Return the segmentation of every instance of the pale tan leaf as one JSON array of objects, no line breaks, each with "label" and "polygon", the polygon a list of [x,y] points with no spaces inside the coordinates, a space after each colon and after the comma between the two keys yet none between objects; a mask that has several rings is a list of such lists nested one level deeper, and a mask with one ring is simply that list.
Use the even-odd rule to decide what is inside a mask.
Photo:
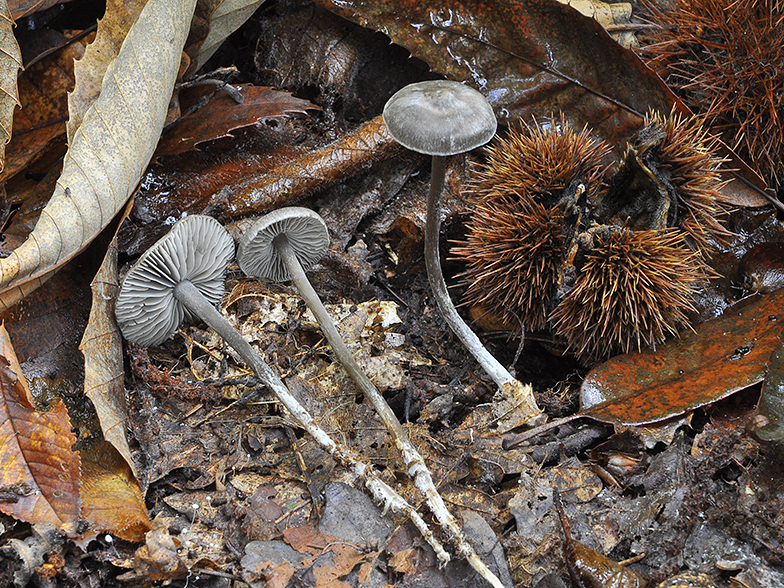
[{"label": "pale tan leaf", "polygon": [[110,221],[130,197],[153,153],[162,129],[196,0],[150,0],[127,36],[118,55],[105,74],[101,94],[85,115],[82,125],[75,134],[63,164],[63,170],[52,197],[27,241],[0,262],[0,305],[7,307],[19,300],[18,289],[61,266],[84,248]]},{"label": "pale tan leaf", "polygon": [[91,283],[92,303],[88,324],[79,347],[85,358],[85,372],[84,391],[95,407],[104,437],[119,453],[125,460],[135,476],[137,476],[126,436],[127,410],[123,381],[124,377],[121,335],[114,319],[113,306],[119,290],[119,284],[117,268],[117,248],[114,239],[109,247],[99,270]]},{"label": "pale tan leaf", "polygon": [[110,0],[107,4],[104,18],[99,20],[95,39],[87,48],[82,58],[74,63],[75,83],[74,89],[68,98],[68,107],[69,117],[66,126],[69,143],[71,142],[87,111],[100,93],[103,78],[109,65],[116,57],[128,32],[137,19],[148,0]]},{"label": "pale tan leaf", "polygon": [[196,43],[190,44],[186,50],[191,57],[192,64],[188,71],[194,72],[200,68],[214,53],[225,39],[247,21],[247,20],[265,0],[202,0],[196,10],[197,15],[203,22],[201,27],[202,33]]},{"label": "pale tan leaf", "polygon": [[638,44],[633,30],[616,29],[630,24],[632,13],[632,5],[626,2],[608,3],[598,0],[558,0],[563,3],[570,6],[586,16],[594,19],[605,28],[618,43],[627,48]]},{"label": "pale tan leaf", "polygon": [[2,170],[5,160],[5,145],[10,141],[14,109],[20,104],[18,96],[17,83],[17,72],[22,67],[20,49],[13,33],[13,22],[6,1],[0,0],[0,170]]}]

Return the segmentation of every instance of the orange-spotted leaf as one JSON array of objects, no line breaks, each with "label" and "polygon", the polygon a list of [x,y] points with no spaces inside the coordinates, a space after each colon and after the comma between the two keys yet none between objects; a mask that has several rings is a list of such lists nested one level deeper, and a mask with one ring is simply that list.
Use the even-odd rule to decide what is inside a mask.
[{"label": "orange-spotted leaf", "polygon": [[616,356],[595,369],[585,378],[581,390],[581,414],[600,421],[621,424],[643,424],[663,420],[711,403],[763,380],[772,353],[781,341],[784,327],[784,289],[767,295],[747,298],[730,308],[721,316],[698,325],[695,331],[682,334],[681,338],[671,340],[657,349]]},{"label": "orange-spotted leaf", "polygon": [[70,449],[75,441],[67,411],[63,403],[58,400],[52,409],[45,413],[36,410],[21,372],[11,367],[18,364],[4,327],[0,327],[0,346],[3,350],[0,360],[0,511],[30,524],[51,523],[69,535],[75,534],[80,512],[80,496],[79,492],[80,466],[79,454]]}]

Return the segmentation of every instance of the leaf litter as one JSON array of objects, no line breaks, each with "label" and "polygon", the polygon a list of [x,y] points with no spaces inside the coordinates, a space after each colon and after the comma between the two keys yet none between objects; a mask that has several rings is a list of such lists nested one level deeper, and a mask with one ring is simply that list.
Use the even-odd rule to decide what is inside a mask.
[{"label": "leaf litter", "polygon": [[[632,567],[658,580],[683,565],[708,571],[717,582],[718,553],[731,553],[736,576],[752,585],[761,578],[778,578],[775,565],[780,528],[766,506],[775,490],[765,475],[777,459],[774,446],[761,446],[747,436],[743,426],[753,420],[754,391],[707,406],[676,433],[660,437],[660,451],[650,452],[650,439],[632,434],[623,451],[648,467],[627,471],[623,494],[593,470],[593,461],[579,449],[575,457],[565,458],[557,448],[566,438],[556,431],[541,441],[555,442],[556,452],[547,454],[539,469],[532,467],[535,444],[504,451],[498,429],[491,391],[452,342],[427,302],[427,287],[416,267],[416,246],[403,250],[404,241],[420,239],[421,221],[406,208],[424,185],[415,177],[389,199],[373,195],[374,205],[346,211],[345,239],[340,246],[353,246],[361,238],[358,258],[337,250],[316,277],[316,288],[333,294],[332,302],[353,305],[393,302],[401,323],[378,330],[384,337],[359,337],[372,359],[378,356],[408,378],[390,377],[389,398],[400,414],[423,418],[410,432],[434,468],[450,501],[485,515],[499,537],[503,528],[516,528],[502,538],[515,582],[524,586],[565,570],[552,536],[557,533],[546,488],[567,488],[566,507],[580,538],[597,551],[617,560],[646,550],[647,556]],[[289,513],[308,512],[328,480],[319,478],[319,468],[331,471],[314,445],[305,438],[292,441],[283,418],[251,384],[234,384],[229,410],[222,413],[205,389],[218,377],[244,376],[210,333],[194,326],[185,331],[186,355],[177,340],[151,352],[162,382],[178,377],[185,394],[168,396],[165,385],[151,390],[138,383],[132,391],[139,441],[154,469],[143,485],[149,499],[161,496],[153,532],[132,560],[133,545],[121,545],[116,562],[137,572],[142,579],[172,580],[213,567],[244,574],[225,554],[208,551],[214,541],[230,544],[238,535],[230,514],[243,513],[239,543],[256,536],[283,537],[306,552],[286,525],[290,522],[308,541],[324,539]],[[312,368],[313,377],[291,376],[303,398],[312,394],[312,378],[336,369],[316,330],[308,327],[304,310],[292,302],[277,306],[277,318],[261,325],[252,320],[247,327],[286,375]],[[412,543],[415,536],[403,526],[382,557],[405,578],[424,573],[431,585],[437,571],[425,550]],[[300,580],[345,585],[352,556],[357,577],[370,578],[368,554],[352,548],[341,552],[347,563],[312,563],[300,570]],[[372,458],[395,473],[395,462],[368,413],[357,407],[355,421],[345,421],[338,430],[376,451]],[[537,393],[570,377],[568,373],[551,374],[549,355],[527,340],[518,371],[538,383]],[[465,212],[456,188],[445,224],[445,232],[460,231],[460,214]],[[283,479],[292,484],[285,507],[263,488]],[[239,326],[253,313],[252,295],[235,301]],[[511,364],[518,343],[503,336],[492,341]],[[325,204],[346,188],[334,185],[307,202]],[[688,546],[674,555],[659,553],[653,546],[665,543]],[[708,523],[683,522],[680,512],[701,512]],[[330,263],[341,263],[350,283],[330,275]],[[468,172],[459,166],[453,169],[453,183],[458,189]],[[194,537],[199,549],[183,557],[178,550]],[[328,394],[316,412],[323,415],[336,407]],[[521,506],[538,503],[542,509],[533,516]],[[173,499],[168,484],[180,486],[182,499]],[[529,485],[541,480],[538,494],[528,492]],[[621,455],[609,448],[607,465]],[[390,223],[371,224],[386,213]],[[261,511],[276,522],[251,516]],[[272,293],[292,297],[284,287]],[[351,385],[335,381],[337,389]],[[206,382],[193,382],[194,373]],[[391,352],[403,348],[402,358]],[[577,425],[578,432],[593,425]],[[302,463],[315,469],[303,472]]]}]

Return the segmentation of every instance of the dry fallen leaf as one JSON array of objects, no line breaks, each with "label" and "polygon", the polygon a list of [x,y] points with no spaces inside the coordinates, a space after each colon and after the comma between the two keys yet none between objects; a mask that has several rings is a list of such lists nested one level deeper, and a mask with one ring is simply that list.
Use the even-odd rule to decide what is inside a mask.
[{"label": "dry fallen leaf", "polygon": [[127,36],[117,57],[108,67],[100,96],[89,109],[66,154],[62,173],[49,203],[43,211],[36,227],[25,243],[0,262],[0,303],[6,308],[16,303],[54,271],[84,248],[110,221],[129,198],[152,155],[162,129],[196,0],[183,0],[171,3],[164,0],[150,0]]},{"label": "dry fallen leaf", "polygon": [[117,268],[117,248],[114,239],[108,249],[102,265],[91,284],[92,296],[92,305],[88,323],[79,347],[85,358],[85,370],[84,393],[93,402],[105,440],[112,444],[124,459],[133,472],[134,476],[138,477],[126,436],[127,418],[127,407],[125,399],[122,339],[114,318],[114,301],[119,290],[119,284]]},{"label": "dry fallen leaf", "polygon": [[99,20],[95,40],[87,46],[82,58],[74,62],[75,87],[68,97],[68,121],[66,125],[69,143],[71,143],[76,132],[81,125],[85,114],[100,93],[103,78],[110,63],[115,59],[130,28],[137,19],[147,0],[135,0],[127,2],[118,0],[107,2],[105,16]]},{"label": "dry fallen leaf", "polygon": [[2,0],[0,4],[0,170],[2,170],[4,162],[5,145],[10,141],[13,116],[15,107],[19,105],[17,86],[17,73],[22,64],[20,49],[13,33],[13,23],[6,1]]},{"label": "dry fallen leaf", "polygon": [[79,484],[80,476],[80,455],[70,449],[76,440],[71,430],[71,425],[65,405],[58,399],[53,408],[44,414],[36,410],[5,328],[0,325],[0,464],[0,487],[6,495],[0,502],[0,511],[25,522],[36,524],[49,522],[69,535],[75,534],[80,512]]}]

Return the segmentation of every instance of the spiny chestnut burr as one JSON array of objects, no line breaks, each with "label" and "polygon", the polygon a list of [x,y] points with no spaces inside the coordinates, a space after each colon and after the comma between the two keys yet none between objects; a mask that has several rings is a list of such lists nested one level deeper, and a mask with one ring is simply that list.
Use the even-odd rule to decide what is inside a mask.
[{"label": "spiny chestnut burr", "polygon": [[551,300],[559,284],[560,272],[589,203],[593,203],[602,184],[606,167],[603,160],[611,151],[606,144],[592,138],[586,129],[577,133],[561,118],[511,128],[508,136],[489,148],[487,163],[479,168],[469,194],[474,206],[465,239],[452,248],[454,258],[465,262],[467,268],[459,277],[466,289],[463,302],[482,309],[509,324],[522,323],[527,329],[538,330],[545,327],[551,308]]},{"label": "spiny chestnut burr", "polygon": [[576,273],[575,283],[551,316],[553,332],[564,339],[569,347],[580,359],[593,360],[605,358],[617,353],[637,350],[657,344],[690,324],[689,313],[694,313],[693,296],[710,276],[710,271],[699,255],[687,246],[685,232],[675,229],[633,231],[627,228],[603,225],[592,228],[580,235],[578,249],[574,262]]},{"label": "spiny chestnut burr", "polygon": [[778,0],[676,0],[666,3],[650,3],[651,19],[660,26],[649,35],[650,44],[640,49],[650,66],[659,73],[693,111],[705,115],[707,125],[751,165],[757,168],[771,186],[781,191],[784,180],[784,100],[784,5]]},{"label": "spiny chestnut burr", "polygon": [[672,113],[666,116],[654,112],[646,115],[643,126],[630,141],[623,164],[613,177],[608,190],[592,217],[600,224],[613,224],[639,230],[656,230],[668,228],[679,228],[687,234],[690,246],[707,258],[710,248],[725,242],[730,233],[720,222],[728,210],[721,193],[724,184],[719,171],[723,160],[717,154],[717,140],[707,131],[699,117],[686,117]]}]

